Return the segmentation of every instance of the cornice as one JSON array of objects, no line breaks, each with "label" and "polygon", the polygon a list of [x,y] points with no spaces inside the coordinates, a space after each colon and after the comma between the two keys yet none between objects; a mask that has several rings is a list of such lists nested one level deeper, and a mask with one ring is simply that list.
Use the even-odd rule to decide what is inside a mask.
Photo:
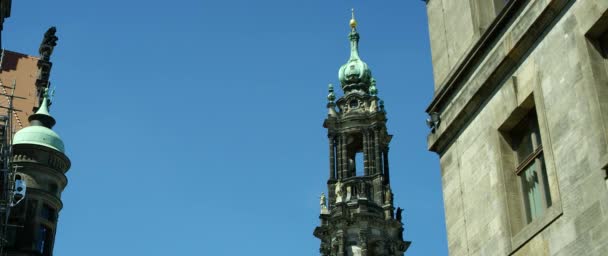
[{"label": "cornice", "polygon": [[[535,47],[544,34],[557,18],[573,0],[532,1],[526,6],[518,6],[517,8],[525,8],[509,27],[503,27],[497,31],[497,23],[506,22],[507,14],[512,15],[516,10],[514,4],[527,2],[527,0],[514,0],[507,8],[499,19],[504,21],[495,21],[492,26],[477,43],[475,48],[460,65],[458,69],[450,75],[427,109],[427,113],[440,113],[441,123],[427,138],[428,149],[441,155],[445,149],[491,95],[500,85],[502,80],[516,68]],[[480,65],[481,61],[485,61],[484,65]]]}]

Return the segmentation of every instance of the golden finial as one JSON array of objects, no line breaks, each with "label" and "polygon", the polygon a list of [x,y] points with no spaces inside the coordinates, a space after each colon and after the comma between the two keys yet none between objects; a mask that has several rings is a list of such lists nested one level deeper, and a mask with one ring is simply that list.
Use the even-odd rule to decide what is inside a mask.
[{"label": "golden finial", "polygon": [[350,27],[353,29],[355,29],[357,25],[357,21],[355,19],[354,8],[351,9],[351,14]]}]

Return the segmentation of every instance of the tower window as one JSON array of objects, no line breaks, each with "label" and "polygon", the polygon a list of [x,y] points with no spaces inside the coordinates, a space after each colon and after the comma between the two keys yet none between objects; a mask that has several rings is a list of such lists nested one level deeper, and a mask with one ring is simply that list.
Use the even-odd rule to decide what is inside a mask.
[{"label": "tower window", "polygon": [[48,231],[45,225],[40,225],[38,230],[38,234],[36,245],[36,250],[40,252],[40,253],[44,253],[44,249],[46,240],[46,235],[48,232]]},{"label": "tower window", "polygon": [[543,155],[543,151],[537,118],[535,110],[533,108],[520,123],[516,125],[510,134],[512,147],[515,155],[517,165],[515,172],[519,177],[525,214],[525,218],[528,224],[544,214],[545,209],[551,206],[551,199]]},{"label": "tower window", "polygon": [[50,221],[53,222],[56,220],[56,211],[51,207],[45,204],[43,207],[42,207],[40,216],[45,219]]},{"label": "tower window", "polygon": [[364,157],[362,152],[357,152],[355,156],[355,164],[356,176],[363,176],[364,174]]},{"label": "tower window", "polygon": [[51,229],[44,225],[40,225],[38,229],[37,235],[36,238],[36,250],[43,256],[48,256],[52,255],[52,245],[53,233]]}]

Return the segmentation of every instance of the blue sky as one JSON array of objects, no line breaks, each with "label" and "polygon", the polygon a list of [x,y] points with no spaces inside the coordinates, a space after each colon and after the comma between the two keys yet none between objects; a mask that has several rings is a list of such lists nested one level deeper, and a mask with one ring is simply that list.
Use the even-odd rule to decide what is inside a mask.
[{"label": "blue sky", "polygon": [[318,195],[325,190],[328,171],[328,144],[323,123],[328,83],[338,84],[337,69],[349,58],[348,25],[351,7],[356,8],[361,37],[360,54],[371,68],[378,83],[379,96],[384,99],[389,118],[388,129],[394,135],[389,156],[396,205],[404,208],[405,238],[414,242],[406,255],[447,255],[447,249],[438,157],[426,149],[425,109],[434,94],[425,5],[423,1],[284,0],[164,1],[45,1],[13,0],[12,16],[6,20],[2,44],[7,49],[36,55],[43,34],[49,26],[57,26],[59,41],[52,58],[51,81],[57,89],[52,111],[58,122],[55,129],[64,140],[73,168],[68,172],[69,184],[62,197],[64,204],[56,237],[55,254],[63,256],[132,255],[280,255],[303,256],[318,255],[319,241],[311,234],[318,221]]}]

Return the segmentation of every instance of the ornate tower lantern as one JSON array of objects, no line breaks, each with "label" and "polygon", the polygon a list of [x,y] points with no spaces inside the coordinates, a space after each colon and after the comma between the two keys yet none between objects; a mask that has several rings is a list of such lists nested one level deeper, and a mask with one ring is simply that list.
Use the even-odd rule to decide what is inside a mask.
[{"label": "ornate tower lantern", "polygon": [[361,60],[358,51],[359,35],[354,13],[350,22],[351,31],[349,35],[351,50],[350,59],[339,69],[339,78],[344,95],[336,101],[332,84],[329,88],[328,103],[328,116],[323,125],[328,130],[329,146],[329,174],[327,199],[324,193],[321,198],[321,224],[314,230],[314,235],[321,240],[320,252],[322,256],[345,256],[349,255],[374,256],[402,256],[411,243],[403,240],[403,227],[400,207],[394,215],[393,196],[390,186],[388,155],[389,146],[392,136],[387,133],[386,124],[386,115],[382,101],[378,98],[376,84],[366,63]]}]

